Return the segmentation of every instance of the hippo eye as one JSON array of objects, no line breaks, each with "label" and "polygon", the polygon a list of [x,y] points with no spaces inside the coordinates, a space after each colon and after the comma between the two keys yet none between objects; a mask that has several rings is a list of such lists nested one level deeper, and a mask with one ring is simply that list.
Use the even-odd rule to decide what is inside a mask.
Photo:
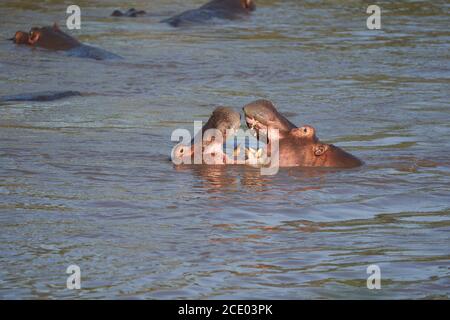
[{"label": "hippo eye", "polygon": [[303,131],[305,134],[306,134],[308,130],[306,129],[308,128],[304,128]]},{"label": "hippo eye", "polygon": [[179,150],[180,154],[183,154],[184,153],[184,149],[182,148]]}]

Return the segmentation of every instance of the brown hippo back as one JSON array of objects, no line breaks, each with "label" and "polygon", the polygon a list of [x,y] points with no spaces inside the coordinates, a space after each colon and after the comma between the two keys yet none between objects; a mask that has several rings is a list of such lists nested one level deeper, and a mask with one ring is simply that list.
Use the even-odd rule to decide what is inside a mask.
[{"label": "brown hippo back", "polygon": [[255,4],[253,0],[213,0],[200,7],[200,9],[206,9],[227,10],[231,12],[247,13],[256,9],[256,8]]},{"label": "brown hippo back", "polygon": [[215,18],[232,20],[247,15],[256,8],[254,0],[213,0],[196,9],[188,10],[172,17],[161,21],[169,24],[174,27],[178,27],[183,25],[200,24]]}]

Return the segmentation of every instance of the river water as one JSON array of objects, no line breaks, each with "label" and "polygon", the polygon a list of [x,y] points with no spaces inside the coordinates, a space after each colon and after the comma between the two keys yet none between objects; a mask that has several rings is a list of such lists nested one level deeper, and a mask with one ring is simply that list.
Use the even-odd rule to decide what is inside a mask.
[{"label": "river water", "polygon": [[[125,58],[118,61],[98,61],[16,46],[5,40],[17,31],[58,21],[65,31],[66,2],[6,1],[0,2],[0,95],[53,90],[78,90],[84,95],[51,102],[5,102],[0,104],[0,298],[25,299],[98,298],[104,299],[243,298],[283,299],[404,298],[448,298],[450,294],[450,119],[449,8],[448,1],[376,1],[382,10],[382,30],[368,30],[366,25],[368,1],[257,1],[258,9],[247,20],[176,29],[157,22],[165,16],[203,4],[201,0],[115,1],[76,1],[82,12],[82,29],[69,32],[85,43],[106,49]],[[258,169],[246,167],[176,167],[167,159],[174,144],[169,138],[175,128],[193,129],[193,120],[206,120],[218,104],[239,108],[257,98],[271,99],[293,123],[314,125],[321,140],[335,144],[364,160],[366,166],[348,171],[283,169],[275,176],[262,176]],[[66,268],[73,263],[81,268],[81,290],[66,289]],[[146,10],[150,15],[138,19],[108,17],[113,10],[133,7]],[[375,264],[381,269],[381,290],[366,288],[367,266]]]}]

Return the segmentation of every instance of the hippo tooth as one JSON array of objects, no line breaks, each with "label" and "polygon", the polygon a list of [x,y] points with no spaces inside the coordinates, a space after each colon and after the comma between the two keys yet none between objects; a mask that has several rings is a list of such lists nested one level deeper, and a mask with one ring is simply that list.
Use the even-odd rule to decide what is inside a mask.
[{"label": "hippo tooth", "polygon": [[260,148],[256,151],[255,155],[258,159],[259,158],[261,157],[263,153],[263,149],[261,148]]},{"label": "hippo tooth", "polygon": [[233,156],[239,156],[239,155],[241,151],[240,149],[240,145],[238,145],[233,151]]},{"label": "hippo tooth", "polygon": [[245,148],[245,155],[248,157],[246,158],[250,158],[250,156],[254,156],[255,150],[253,148],[249,147],[250,148]]}]

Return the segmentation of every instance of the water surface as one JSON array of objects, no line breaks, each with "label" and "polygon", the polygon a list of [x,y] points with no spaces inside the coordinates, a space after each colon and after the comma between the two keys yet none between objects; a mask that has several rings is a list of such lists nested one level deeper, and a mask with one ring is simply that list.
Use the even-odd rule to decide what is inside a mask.
[{"label": "water surface", "polygon": [[[382,9],[382,30],[372,31],[366,29],[367,1],[259,1],[256,13],[246,20],[176,30],[157,21],[173,13],[200,5],[201,0],[110,1],[76,1],[82,10],[82,29],[70,32],[82,41],[123,56],[123,61],[98,61],[67,56],[63,54],[18,47],[5,40],[0,40],[0,96],[34,91],[65,90],[81,91],[83,95],[52,102],[3,102],[0,106],[0,298],[26,299],[97,298],[105,299],[242,298],[302,299],[385,298],[448,298],[450,294],[450,199],[450,123],[449,4],[445,1],[378,1]],[[257,169],[242,167],[175,167],[167,159],[174,144],[169,137],[175,128],[193,129],[193,120],[206,120],[216,105],[229,105],[238,109],[257,98],[272,99],[294,124],[313,124],[322,140],[341,146],[365,161],[364,168],[338,171],[283,169],[275,176],[261,176]],[[65,26],[65,2],[5,1],[1,1],[0,39],[12,36],[16,30],[57,21]],[[82,291],[66,290],[66,268],[73,263],[81,266]],[[376,263],[382,271],[382,290],[366,289],[366,267]],[[136,19],[108,17],[114,9],[126,9],[131,6],[148,11],[150,16]]]}]

